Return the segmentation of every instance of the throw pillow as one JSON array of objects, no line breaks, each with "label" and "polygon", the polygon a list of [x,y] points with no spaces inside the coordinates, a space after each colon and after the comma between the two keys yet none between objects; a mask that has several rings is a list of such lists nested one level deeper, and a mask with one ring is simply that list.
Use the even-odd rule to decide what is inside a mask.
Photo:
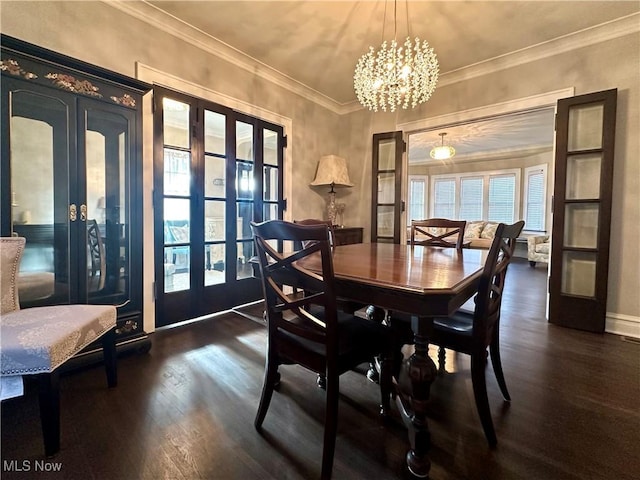
[{"label": "throw pillow", "polygon": [[494,239],[495,233],[497,229],[498,223],[488,222],[487,223],[484,227],[480,236],[480,238],[490,239]]},{"label": "throw pillow", "polygon": [[484,221],[473,221],[467,223],[465,230],[464,237],[465,239],[472,238],[479,238],[485,223]]}]

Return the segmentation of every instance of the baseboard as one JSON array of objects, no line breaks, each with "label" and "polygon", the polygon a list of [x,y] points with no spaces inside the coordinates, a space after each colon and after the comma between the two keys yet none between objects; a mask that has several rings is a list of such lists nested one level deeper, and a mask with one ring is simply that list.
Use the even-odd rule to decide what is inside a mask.
[{"label": "baseboard", "polygon": [[606,319],[605,332],[629,337],[640,338],[640,317],[607,312]]}]

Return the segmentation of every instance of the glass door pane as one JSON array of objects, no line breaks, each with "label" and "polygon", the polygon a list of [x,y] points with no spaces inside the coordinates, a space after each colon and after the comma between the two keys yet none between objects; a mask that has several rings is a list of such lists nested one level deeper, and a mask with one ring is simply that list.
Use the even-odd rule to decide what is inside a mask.
[{"label": "glass door pane", "polygon": [[237,238],[236,263],[236,279],[250,278],[253,274],[251,267],[250,269],[249,261],[253,255],[253,240],[250,223],[254,218],[254,194],[255,190],[254,153],[254,129],[253,125],[236,120],[236,193],[237,211],[236,234]]},{"label": "glass door pane", "polygon": [[191,174],[191,167],[190,105],[170,98],[163,98],[164,121],[163,126],[164,158],[163,181],[164,271],[165,276],[164,287],[165,293],[187,290],[191,289],[191,247],[190,242]]},{"label": "glass door pane", "polygon": [[401,197],[402,155],[404,143],[402,139],[402,132],[388,132],[390,133],[374,134],[373,138],[372,203],[372,219],[371,242],[399,243],[402,220],[401,215],[404,210]]},{"label": "glass door pane", "polygon": [[88,299],[90,303],[123,304],[130,296],[129,288],[130,216],[130,181],[126,174],[129,170],[130,150],[129,119],[123,115],[88,107],[84,112],[85,123],[84,142],[84,163],[86,182],[86,234],[87,264],[85,273]]},{"label": "glass door pane", "polygon": [[204,114],[204,144],[205,148],[204,167],[204,261],[204,286],[224,284],[226,276],[226,261],[227,256],[226,239],[227,178],[226,169],[227,162],[226,149],[227,136],[226,131],[227,116],[225,115],[205,109]]},{"label": "glass door pane", "polygon": [[71,205],[69,195],[70,152],[69,147],[69,121],[73,119],[69,105],[60,99],[25,91],[15,91],[10,93],[11,115],[10,121],[11,177],[11,217],[13,234],[26,238],[26,244],[20,267],[19,283],[20,301],[23,306],[29,306],[70,302],[73,288],[70,282],[69,241],[69,222],[72,211],[79,215],[79,205]]}]

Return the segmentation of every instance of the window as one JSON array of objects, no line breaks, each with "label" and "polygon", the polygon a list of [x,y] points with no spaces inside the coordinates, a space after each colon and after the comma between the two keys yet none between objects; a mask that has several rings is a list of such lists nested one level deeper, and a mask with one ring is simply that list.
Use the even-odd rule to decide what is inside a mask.
[{"label": "window", "polygon": [[546,197],[545,193],[546,187],[547,164],[526,168],[524,171],[525,180],[524,185],[525,190],[524,197],[524,217],[526,224],[528,230],[532,230],[545,231],[545,223]]},{"label": "window", "polygon": [[483,204],[483,177],[469,177],[467,178],[461,178],[460,182],[461,186],[460,191],[460,204],[459,219],[469,221],[481,219],[483,218],[483,212],[482,208]]},{"label": "window", "polygon": [[411,220],[427,219],[427,176],[423,175],[409,175],[408,179],[409,185],[409,203],[407,211],[407,224],[411,224]]},{"label": "window", "polygon": [[457,216],[455,211],[456,189],[456,178],[443,178],[434,180],[434,187],[433,216],[441,218],[456,218]]},{"label": "window", "polygon": [[515,218],[516,197],[515,194],[515,175],[511,174],[506,175],[492,176],[489,179],[488,212],[487,220],[497,222],[512,223]]},{"label": "window", "polygon": [[520,219],[520,169],[510,169],[497,171],[466,173],[454,175],[433,175],[431,181],[432,187],[430,216],[471,221],[476,220],[485,220],[499,222],[512,223]]}]

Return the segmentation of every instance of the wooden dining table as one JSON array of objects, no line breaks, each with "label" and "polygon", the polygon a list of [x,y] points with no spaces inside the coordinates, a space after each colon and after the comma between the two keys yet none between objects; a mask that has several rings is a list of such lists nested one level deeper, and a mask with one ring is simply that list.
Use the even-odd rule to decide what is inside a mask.
[{"label": "wooden dining table", "polygon": [[[414,334],[415,352],[405,361],[395,382],[397,390],[396,403],[409,433],[410,449],[407,454],[407,465],[412,474],[419,477],[428,477],[430,466],[428,454],[431,442],[426,415],[426,408],[431,386],[437,375],[436,366],[428,355],[429,336],[433,323],[433,317],[448,317],[476,293],[487,253],[487,250],[463,249],[378,243],[337,246],[332,253],[337,296],[357,302],[397,312],[403,312],[411,316],[411,327]],[[320,259],[305,259],[303,266],[311,271],[320,271]]]}]

